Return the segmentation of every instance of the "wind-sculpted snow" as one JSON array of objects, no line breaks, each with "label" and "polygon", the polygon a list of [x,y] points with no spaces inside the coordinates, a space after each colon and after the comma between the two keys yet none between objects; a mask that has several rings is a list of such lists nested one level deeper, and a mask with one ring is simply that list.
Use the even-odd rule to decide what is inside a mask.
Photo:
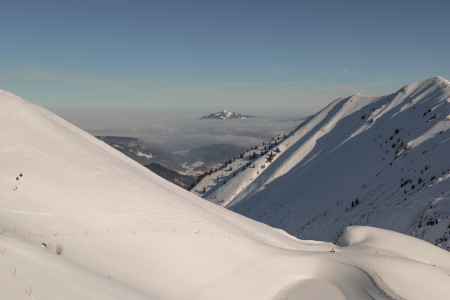
[{"label": "wind-sculpted snow", "polygon": [[418,237],[445,249],[450,249],[450,235],[448,231],[450,210],[449,200],[450,190],[449,180],[450,174],[450,120],[446,118],[450,112],[450,83],[439,76],[426,80],[417,81],[393,94],[380,97],[369,97],[356,94],[347,98],[339,98],[304,124],[291,135],[299,138],[271,164],[267,168],[263,175],[257,178],[247,187],[238,193],[227,208],[272,226],[281,228],[300,238],[336,241],[346,227],[350,225],[366,225],[389,229]]},{"label": "wind-sculpted snow", "polygon": [[[422,253],[430,250],[426,247],[418,253],[407,249],[423,247],[423,241],[405,235],[400,246],[391,244],[389,233],[377,229],[357,228],[373,243],[358,250],[355,246],[365,242],[352,238],[358,243],[342,247],[327,242],[300,240],[285,232],[255,221],[213,204],[162,179],[126,156],[46,110],[4,91],[0,91],[0,299],[196,299],[277,299],[293,295],[315,299],[328,299],[337,295],[342,299],[370,299],[394,294],[409,299],[449,299],[450,269],[445,263],[427,264]],[[439,261],[449,261],[449,254],[441,250]],[[64,251],[57,256],[54,250],[59,243]],[[280,145],[288,143],[292,137],[287,137]],[[273,162],[283,157],[278,155]]]}]

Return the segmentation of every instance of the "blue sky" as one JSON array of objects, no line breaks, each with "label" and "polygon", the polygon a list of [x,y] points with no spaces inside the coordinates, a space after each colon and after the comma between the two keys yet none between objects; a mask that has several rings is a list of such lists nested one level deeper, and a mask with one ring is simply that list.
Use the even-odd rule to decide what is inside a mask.
[{"label": "blue sky", "polygon": [[95,0],[83,1],[14,0],[1,2],[0,7],[0,89],[7,90],[48,109],[87,109],[192,110],[204,113],[227,109],[241,113],[260,114],[274,112],[300,115],[318,111],[335,98],[359,92],[363,94],[378,95],[390,93],[411,82],[437,75],[450,79],[449,1],[179,1]]}]

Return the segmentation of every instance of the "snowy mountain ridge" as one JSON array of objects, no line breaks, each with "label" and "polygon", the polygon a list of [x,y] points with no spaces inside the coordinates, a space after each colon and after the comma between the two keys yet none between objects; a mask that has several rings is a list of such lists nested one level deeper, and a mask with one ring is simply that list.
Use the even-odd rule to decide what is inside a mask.
[{"label": "snowy mountain ridge", "polygon": [[282,153],[258,175],[254,174],[245,188],[240,189],[237,176],[227,183],[229,191],[223,186],[217,196],[223,197],[227,208],[272,226],[279,227],[303,239],[317,238],[335,242],[348,225],[366,225],[389,229],[422,238],[445,249],[450,249],[449,234],[447,228],[450,224],[450,158],[447,154],[450,149],[450,83],[442,77],[434,77],[427,80],[420,80],[402,88],[397,92],[383,97],[371,97],[358,94],[336,100],[303,124],[278,146]]},{"label": "snowy mountain ridge", "polygon": [[237,114],[237,113],[226,110],[223,111],[211,114],[208,116],[204,116],[200,119],[216,119],[220,120],[239,119],[244,119],[253,118],[254,116],[249,115],[245,115]]}]

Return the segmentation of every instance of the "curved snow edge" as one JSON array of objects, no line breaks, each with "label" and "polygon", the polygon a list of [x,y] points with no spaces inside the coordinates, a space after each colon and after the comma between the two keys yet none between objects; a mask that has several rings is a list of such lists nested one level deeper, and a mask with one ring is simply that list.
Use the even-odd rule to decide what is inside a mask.
[{"label": "curved snow edge", "polygon": [[351,266],[355,267],[359,269],[368,275],[383,294],[391,299],[396,300],[406,300],[406,299],[397,294],[389,288],[389,287],[382,279],[378,274],[359,264],[349,258],[345,258],[349,261],[345,261],[337,259],[328,259],[331,261],[337,262],[342,264]]}]

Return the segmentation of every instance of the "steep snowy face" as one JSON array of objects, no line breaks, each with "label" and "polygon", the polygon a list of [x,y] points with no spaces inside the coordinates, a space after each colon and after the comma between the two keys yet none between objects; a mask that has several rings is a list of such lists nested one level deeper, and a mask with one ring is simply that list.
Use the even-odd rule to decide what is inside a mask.
[{"label": "steep snowy face", "polygon": [[447,117],[450,112],[450,83],[441,77],[433,77],[404,87],[394,94],[381,97],[369,97],[356,94],[350,97],[338,99],[300,127],[293,135],[293,145],[281,153],[279,158],[267,167],[266,171],[238,195],[227,207],[248,217],[285,230],[300,238],[336,241],[347,225],[369,225],[393,230],[422,238],[445,249],[450,249],[448,229],[450,222],[450,155],[450,121]]}]

